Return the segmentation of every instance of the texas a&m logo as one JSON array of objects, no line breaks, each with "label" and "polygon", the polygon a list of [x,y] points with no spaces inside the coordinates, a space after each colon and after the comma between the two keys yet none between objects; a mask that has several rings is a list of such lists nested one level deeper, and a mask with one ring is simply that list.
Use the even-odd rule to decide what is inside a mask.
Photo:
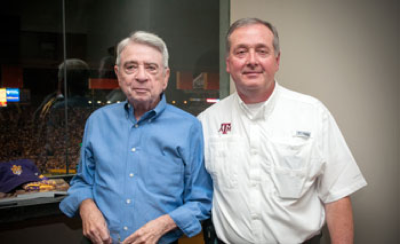
[{"label": "texas a&m logo", "polygon": [[223,133],[221,134],[226,134],[231,131],[231,123],[222,123],[220,129],[217,131]]}]

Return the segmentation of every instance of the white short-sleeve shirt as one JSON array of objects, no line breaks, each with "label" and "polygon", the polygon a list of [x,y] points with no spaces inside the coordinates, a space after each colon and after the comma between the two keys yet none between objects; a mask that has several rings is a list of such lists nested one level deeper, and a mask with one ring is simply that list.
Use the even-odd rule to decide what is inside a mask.
[{"label": "white short-sleeve shirt", "polygon": [[236,92],[203,112],[199,116],[203,126],[205,141],[205,153],[206,167],[214,182],[213,221],[218,237],[226,243],[291,243],[301,243],[319,233],[325,222],[324,204],[338,200],[353,193],[367,184],[360,171],[334,119],[324,105],[315,98],[294,92],[280,86],[276,83],[275,90],[269,99],[264,103],[253,106],[249,106],[243,103]]}]

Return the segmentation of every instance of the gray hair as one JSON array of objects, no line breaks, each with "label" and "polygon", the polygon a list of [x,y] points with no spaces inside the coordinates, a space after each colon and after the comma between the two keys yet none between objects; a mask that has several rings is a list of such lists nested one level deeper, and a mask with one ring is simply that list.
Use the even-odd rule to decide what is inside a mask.
[{"label": "gray hair", "polygon": [[231,34],[237,29],[241,27],[250,25],[261,24],[265,26],[269,29],[270,29],[273,34],[273,45],[275,56],[276,56],[280,53],[279,37],[277,29],[270,23],[266,21],[256,18],[243,18],[234,22],[229,29],[227,34],[226,37],[226,53],[228,56],[231,47],[230,38]]},{"label": "gray hair", "polygon": [[165,43],[161,38],[156,35],[155,34],[143,31],[139,31],[132,33],[129,37],[124,39],[118,44],[117,48],[117,52],[116,65],[120,66],[120,55],[123,50],[130,42],[133,43],[137,43],[147,45],[155,48],[161,52],[162,56],[162,60],[164,67],[164,68],[168,68],[168,60],[169,56],[167,47]]}]

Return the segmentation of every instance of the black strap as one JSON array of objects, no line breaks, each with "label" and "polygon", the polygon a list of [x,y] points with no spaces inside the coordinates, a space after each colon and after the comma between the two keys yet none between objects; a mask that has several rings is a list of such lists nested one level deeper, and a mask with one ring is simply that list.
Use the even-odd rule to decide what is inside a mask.
[{"label": "black strap", "polygon": [[202,223],[203,235],[204,243],[207,244],[215,244],[215,242],[217,239],[217,238],[213,223],[212,224],[211,217],[210,219],[204,220]]}]

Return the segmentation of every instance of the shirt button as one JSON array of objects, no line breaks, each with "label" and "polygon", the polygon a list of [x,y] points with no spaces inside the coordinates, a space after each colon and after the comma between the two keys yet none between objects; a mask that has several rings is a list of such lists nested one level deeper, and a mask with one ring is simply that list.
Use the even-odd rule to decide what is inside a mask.
[{"label": "shirt button", "polygon": [[130,198],[129,200],[128,198],[126,201],[127,204],[130,204],[131,202]]},{"label": "shirt button", "polygon": [[130,173],[129,176],[131,178],[135,175],[132,173]]},{"label": "shirt button", "polygon": [[125,226],[122,228],[126,231],[129,229],[127,228],[129,227]]},{"label": "shirt button", "polygon": [[134,152],[136,151],[136,148],[132,148],[131,151]]},{"label": "shirt button", "polygon": [[137,124],[134,125],[136,129],[137,128],[140,126]]}]

